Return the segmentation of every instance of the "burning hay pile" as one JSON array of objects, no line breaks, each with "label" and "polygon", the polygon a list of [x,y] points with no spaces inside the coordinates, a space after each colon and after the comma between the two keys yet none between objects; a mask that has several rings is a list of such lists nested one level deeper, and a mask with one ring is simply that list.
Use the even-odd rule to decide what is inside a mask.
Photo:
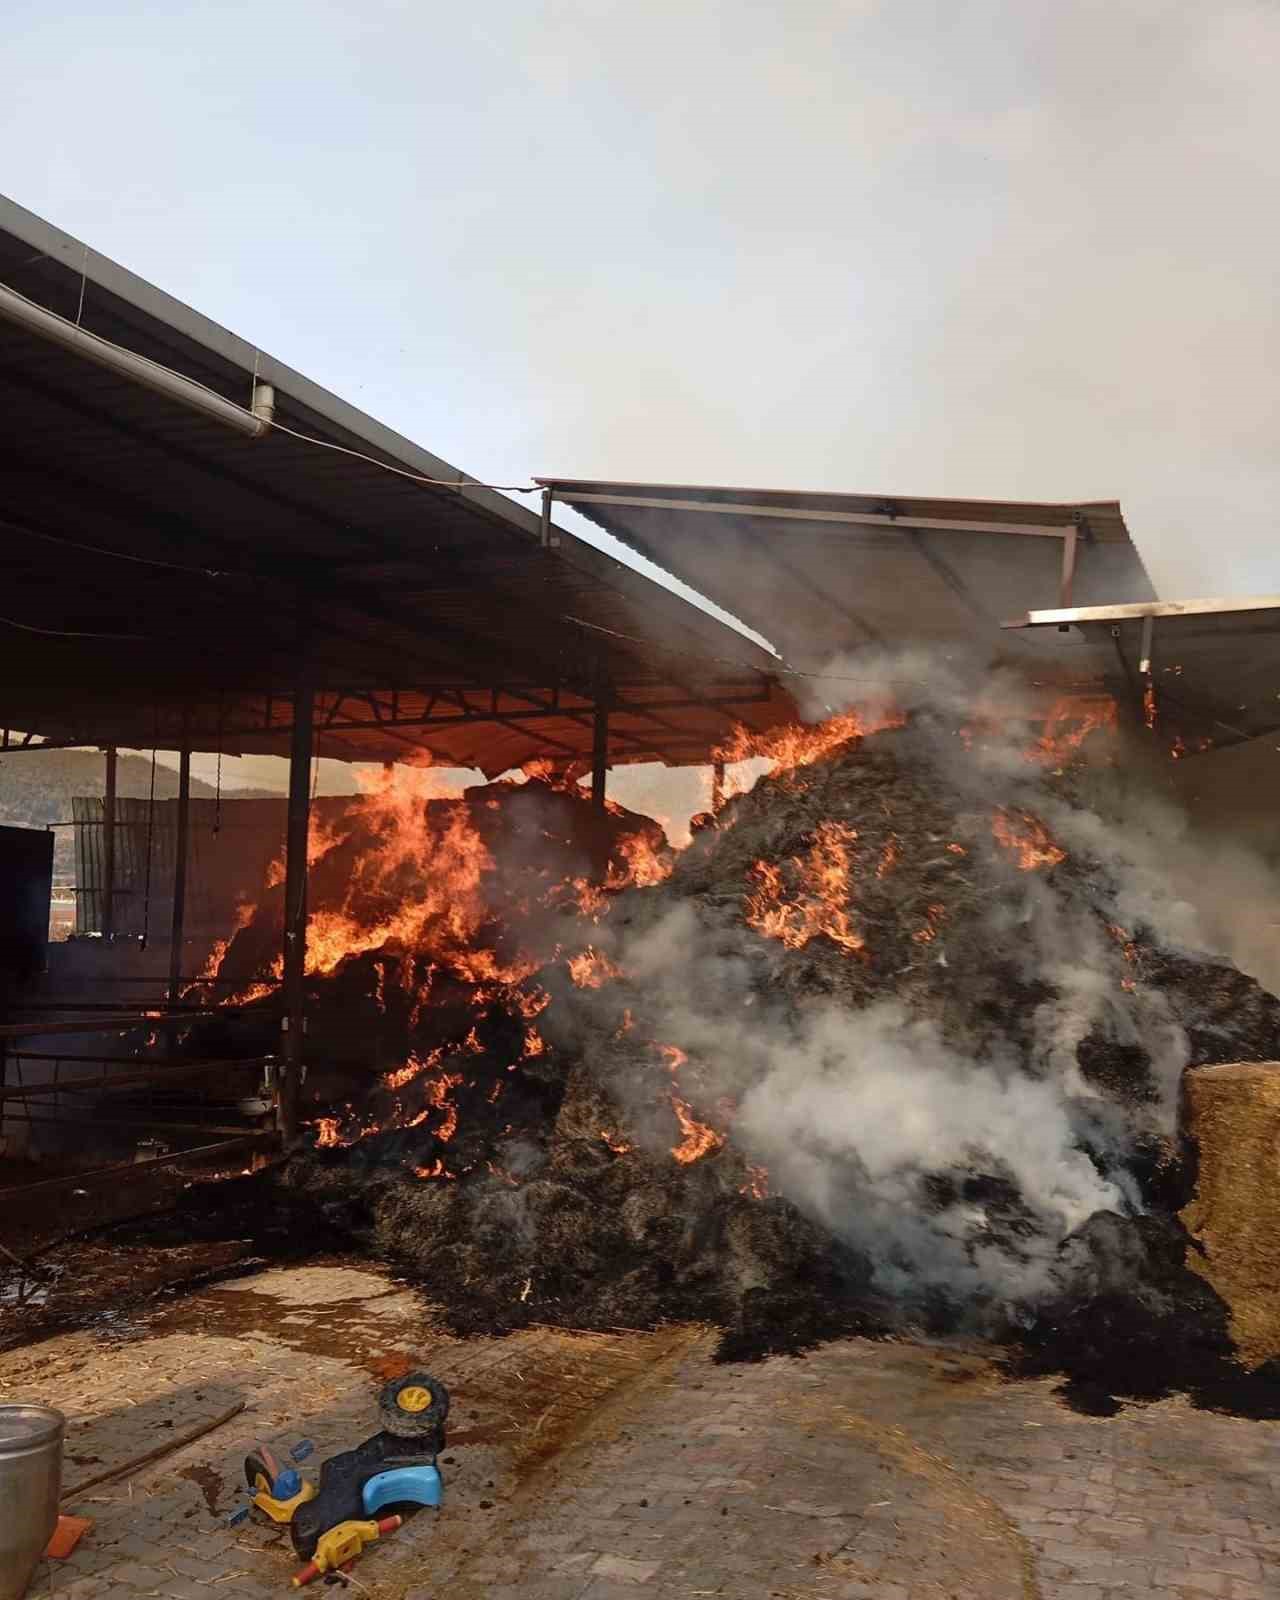
[{"label": "burning hay pile", "polygon": [[[344,910],[359,947],[316,974],[320,1014],[369,1017],[364,1089],[316,1118],[316,1150],[291,1162],[286,1181],[346,1230],[418,1276],[462,1329],[502,1329],[533,1319],[596,1327],[696,1316],[722,1324],[729,1353],[793,1347],[837,1329],[951,1329],[1021,1336],[1042,1364],[1137,1392],[1219,1367],[1229,1351],[1222,1303],[1186,1265],[1175,1213],[1189,1192],[1175,1127],[1181,1074],[1190,1062],[1273,1059],[1280,1051],[1280,1003],[1231,966],[1180,947],[1186,918],[1081,798],[1072,757],[1081,729],[1019,749],[923,715],[865,738],[855,718],[841,716],[770,751],[776,770],[702,828],[674,866],[638,818],[609,819],[611,865],[603,892],[501,819],[512,806],[555,803],[573,840],[588,803],[569,787],[502,785],[417,810],[399,918]],[[438,844],[493,818],[470,888],[419,914],[441,868]]]}]

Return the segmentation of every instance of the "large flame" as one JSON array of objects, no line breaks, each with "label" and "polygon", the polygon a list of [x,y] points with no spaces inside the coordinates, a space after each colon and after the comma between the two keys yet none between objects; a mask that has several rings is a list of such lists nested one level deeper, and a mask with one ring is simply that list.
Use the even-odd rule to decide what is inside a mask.
[{"label": "large flame", "polygon": [[582,952],[568,959],[567,964],[571,979],[577,987],[597,989],[622,975],[621,969],[607,955],[588,945]]},{"label": "large flame", "polygon": [[730,739],[714,753],[716,760],[729,764],[761,757],[771,762],[775,772],[790,773],[820,760],[854,739],[903,725],[905,717],[893,711],[871,719],[855,710],[836,714],[817,724],[796,723],[758,732],[737,724]]},{"label": "large flame", "polygon": [[993,813],[991,825],[993,835],[998,843],[1016,855],[1019,870],[1026,871],[1055,866],[1066,858],[1066,853],[1053,839],[1044,823],[1032,814],[1021,809],[1000,807]]},{"label": "large flame", "polygon": [[[760,859],[750,871],[755,885],[744,903],[744,917],[749,926],[793,949],[800,948],[821,934],[851,953],[861,952],[866,942],[853,926],[849,909],[852,868],[851,857],[858,833],[846,824],[828,820],[819,823],[809,852],[788,862],[789,874],[780,866]],[[788,876],[795,887],[789,892]]]},{"label": "large flame", "polygon": [[605,880],[606,889],[618,891],[633,887],[650,887],[663,882],[673,871],[673,863],[668,852],[664,857],[643,833],[636,833],[620,837],[615,848],[622,861],[611,864]]},{"label": "large flame", "polygon": [[726,1136],[696,1119],[687,1101],[673,1093],[672,1106],[683,1135],[682,1141],[672,1148],[671,1154],[680,1164],[689,1164],[722,1147]]}]

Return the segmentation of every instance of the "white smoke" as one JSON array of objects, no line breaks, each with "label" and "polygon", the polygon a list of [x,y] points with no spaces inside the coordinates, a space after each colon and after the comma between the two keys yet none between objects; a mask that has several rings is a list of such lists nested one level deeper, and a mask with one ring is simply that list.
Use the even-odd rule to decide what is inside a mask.
[{"label": "white smoke", "polygon": [[[807,1021],[802,1034],[742,1099],[736,1127],[738,1138],[768,1165],[780,1188],[840,1234],[869,1251],[887,1288],[900,1290],[923,1277],[972,1291],[981,1285],[1007,1293],[1027,1291],[1027,1267],[981,1245],[986,1219],[980,1204],[960,1202],[926,1216],[920,1188],[921,1174],[989,1166],[993,1155],[1012,1179],[1047,1237],[1060,1239],[1097,1210],[1118,1207],[1124,1199],[1119,1186],[1102,1178],[1079,1146],[1072,1105],[1080,1086],[1060,1079],[1033,1080],[1014,1066],[965,1059],[948,1048],[931,1022],[910,1018],[896,1003],[886,1001],[855,1015],[829,1006]],[[852,1197],[841,1177],[853,1167],[862,1179]]]},{"label": "white smoke", "polygon": [[[719,1095],[734,1100],[733,1143],[751,1160],[767,1165],[773,1188],[870,1257],[877,1286],[902,1301],[941,1289],[976,1310],[993,1305],[1005,1314],[1037,1298],[1061,1241],[1096,1211],[1142,1209],[1138,1183],[1127,1166],[1138,1143],[1173,1135],[1189,1042],[1159,990],[1128,991],[1127,936],[1143,927],[1163,946],[1195,951],[1212,943],[1195,908],[1171,886],[1159,860],[1169,825],[1151,831],[1152,809],[1136,807],[1126,820],[1062,798],[1026,754],[1035,707],[1022,680],[979,674],[975,664],[911,654],[838,664],[815,686],[810,711],[910,709],[914,750],[973,816],[986,819],[997,805],[1021,805],[1041,817],[1087,878],[1068,895],[1032,871],[978,910],[977,935],[1013,953],[1018,979],[1037,1000],[1011,997],[1031,1046],[1021,1050],[996,1031],[994,1045],[945,1036],[939,1020],[909,1013],[898,1000],[876,999],[859,1011],[820,996],[797,1005],[769,988],[770,953],[742,935],[740,904],[681,901],[654,924],[613,932],[611,950],[643,996],[646,1024],[690,1053],[706,1105]],[[1148,1058],[1152,1099],[1147,1105],[1109,1095],[1080,1070],[1080,1046],[1090,1040]],[[965,743],[956,734],[986,706],[1000,710],[1004,729]],[[642,1128],[645,1106],[636,1084],[614,1085]],[[919,959],[948,963],[946,923]]]}]

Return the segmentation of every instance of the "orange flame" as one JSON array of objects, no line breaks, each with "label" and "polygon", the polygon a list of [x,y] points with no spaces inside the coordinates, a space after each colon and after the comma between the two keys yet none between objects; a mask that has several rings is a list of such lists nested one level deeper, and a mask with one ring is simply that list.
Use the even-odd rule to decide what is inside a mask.
[{"label": "orange flame", "polygon": [[426,1097],[429,1105],[433,1108],[443,1110],[447,1113],[448,1131],[439,1130],[437,1136],[447,1141],[456,1129],[457,1123],[457,1111],[450,1097],[453,1090],[465,1083],[462,1073],[442,1073],[430,1081],[427,1087]]},{"label": "orange flame", "polygon": [[1065,695],[1056,700],[1046,715],[1042,735],[1025,754],[1027,758],[1051,766],[1062,766],[1078,752],[1087,738],[1097,730],[1114,729],[1118,723],[1116,702],[1109,696]]},{"label": "orange flame", "polygon": [[589,945],[584,951],[568,959],[567,965],[573,983],[580,988],[600,989],[606,983],[621,976],[623,971],[604,954]]},{"label": "orange flame", "polygon": [[435,1136],[445,1143],[451,1140],[457,1130],[459,1118],[458,1108],[451,1099],[452,1091],[464,1083],[463,1075],[459,1073],[441,1073],[428,1081],[425,1090],[425,1107],[408,1121],[405,1126],[416,1127],[427,1121],[434,1112],[442,1112],[443,1116],[439,1126],[434,1130]]},{"label": "orange flame", "polygon": [[897,836],[891,834],[884,844],[876,872],[877,879],[884,879],[895,869],[901,857],[901,843]]},{"label": "orange flame", "polygon": [[396,1090],[413,1081],[423,1073],[435,1067],[443,1055],[443,1047],[439,1047],[430,1053],[425,1060],[413,1052],[402,1066],[386,1073],[383,1078],[383,1085],[390,1090]]},{"label": "orange flame", "polygon": [[682,1164],[690,1164],[705,1155],[719,1149],[725,1142],[725,1136],[695,1118],[688,1103],[673,1093],[672,1106],[683,1133],[682,1141],[671,1149],[672,1156]]},{"label": "orange flame", "polygon": [[1027,811],[999,807],[993,814],[991,825],[993,836],[1003,847],[1017,854],[1019,870],[1028,871],[1044,867],[1051,868],[1066,859],[1066,852],[1055,843],[1044,823]]},{"label": "orange flame", "polygon": [[926,922],[912,934],[912,939],[919,944],[930,943],[936,938],[941,923],[944,919],[946,914],[945,906],[940,903],[933,903],[928,906],[926,912]]},{"label": "orange flame", "polygon": [[616,1133],[601,1129],[600,1136],[610,1150],[619,1155],[627,1153],[632,1149],[632,1145]]},{"label": "orange flame", "polygon": [[761,1200],[768,1198],[769,1194],[768,1180],[769,1176],[767,1167],[760,1165],[747,1165],[747,1181],[739,1188],[739,1193],[754,1199]]},{"label": "orange flame", "polygon": [[531,1021],[541,1014],[551,1002],[551,995],[543,988],[535,988],[529,991],[517,991],[509,996],[520,1016],[527,1021]]},{"label": "orange flame", "polygon": [[552,886],[544,897],[544,904],[554,907],[562,907],[575,910],[581,915],[595,921],[608,912],[610,901],[603,888],[584,877],[576,877]]},{"label": "orange flame", "polygon": [[340,1137],[339,1128],[339,1119],[331,1116],[326,1116],[315,1119],[314,1125],[317,1136],[317,1147],[322,1148],[335,1148],[346,1142]]},{"label": "orange flame", "polygon": [[897,713],[891,713],[870,722],[855,710],[835,715],[818,724],[793,724],[759,733],[737,724],[729,741],[713,753],[716,759],[728,763],[761,757],[772,761],[775,772],[790,772],[820,760],[851,741],[885,729],[902,726],[905,719]]},{"label": "orange flame", "polygon": [[658,885],[671,875],[674,863],[659,852],[643,833],[636,833],[619,837],[615,848],[622,859],[621,864],[611,863],[605,881],[605,887],[614,892],[634,887],[648,887]]},{"label": "orange flame", "polygon": [[[404,822],[402,796],[389,787],[381,795],[366,797],[364,804],[375,819],[376,846],[355,859],[343,906],[315,911],[308,932],[308,971],[329,974],[347,957],[380,948],[389,941],[454,955],[474,981],[497,976],[519,981],[500,968],[491,952],[470,949],[477,933],[489,914],[479,892],[482,876],[493,870],[493,861],[464,808],[452,812],[438,832],[421,804],[411,825]],[[400,881],[411,873],[415,894],[404,895]],[[371,916],[369,907],[383,908]]]},{"label": "orange flame", "polygon": [[1125,962],[1131,965],[1135,964],[1137,960],[1137,949],[1136,944],[1127,930],[1118,924],[1111,923],[1107,925],[1108,934],[1120,945]]},{"label": "orange flame", "polygon": [[421,1180],[426,1180],[439,1178],[452,1179],[456,1176],[447,1170],[442,1158],[438,1158],[428,1166],[418,1166],[413,1169],[414,1175]]},{"label": "orange flame", "polygon": [[655,1041],[653,1047],[656,1052],[663,1057],[670,1072],[674,1075],[682,1065],[686,1064],[689,1058],[687,1053],[677,1045],[659,1043]]},{"label": "orange flame", "polygon": [[749,926],[795,950],[821,934],[852,953],[861,952],[866,941],[853,929],[848,908],[851,869],[850,854],[858,833],[843,823],[828,820],[817,825],[815,842],[805,856],[793,858],[790,864],[799,886],[796,898],[788,899],[781,867],[758,860],[750,871],[757,884],[744,903],[744,917]]},{"label": "orange flame", "polygon": [[238,905],[233,932],[227,937],[215,942],[199,973],[201,979],[213,978],[217,976],[222,962],[236,933],[244,929],[253,919],[256,909],[255,903],[247,902]]}]

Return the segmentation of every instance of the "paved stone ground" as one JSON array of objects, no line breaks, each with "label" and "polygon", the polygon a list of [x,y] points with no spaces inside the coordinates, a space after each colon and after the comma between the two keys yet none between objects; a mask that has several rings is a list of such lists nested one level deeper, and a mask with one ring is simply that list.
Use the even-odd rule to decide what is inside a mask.
[{"label": "paved stone ground", "polygon": [[247,1445],[262,1437],[283,1448],[307,1435],[321,1458],[372,1433],[378,1381],[412,1361],[435,1369],[454,1389],[445,1510],[421,1515],[361,1558],[353,1575],[369,1600],[644,1600],[648,1597],[740,1597],[744,1600],[1124,1600],[1137,1596],[1280,1600],[1280,1425],[1217,1417],[1171,1401],[1096,1420],[1065,1411],[1047,1383],[1003,1385],[980,1352],[844,1341],[802,1359],[716,1367],[712,1334],[696,1328],[599,1337],[536,1329],[506,1341],[456,1341],[443,1334],[417,1296],[367,1268],[321,1266],[274,1271],[194,1295],[142,1324],[65,1336],[0,1357],[0,1395],[57,1403],[71,1416],[65,1480],[71,1485],[245,1399],[247,1411],[191,1446],[67,1504],[97,1524],[71,1560],[42,1566],[31,1600],[239,1600],[285,1592],[296,1561],[277,1532],[255,1523],[228,1528]]}]

